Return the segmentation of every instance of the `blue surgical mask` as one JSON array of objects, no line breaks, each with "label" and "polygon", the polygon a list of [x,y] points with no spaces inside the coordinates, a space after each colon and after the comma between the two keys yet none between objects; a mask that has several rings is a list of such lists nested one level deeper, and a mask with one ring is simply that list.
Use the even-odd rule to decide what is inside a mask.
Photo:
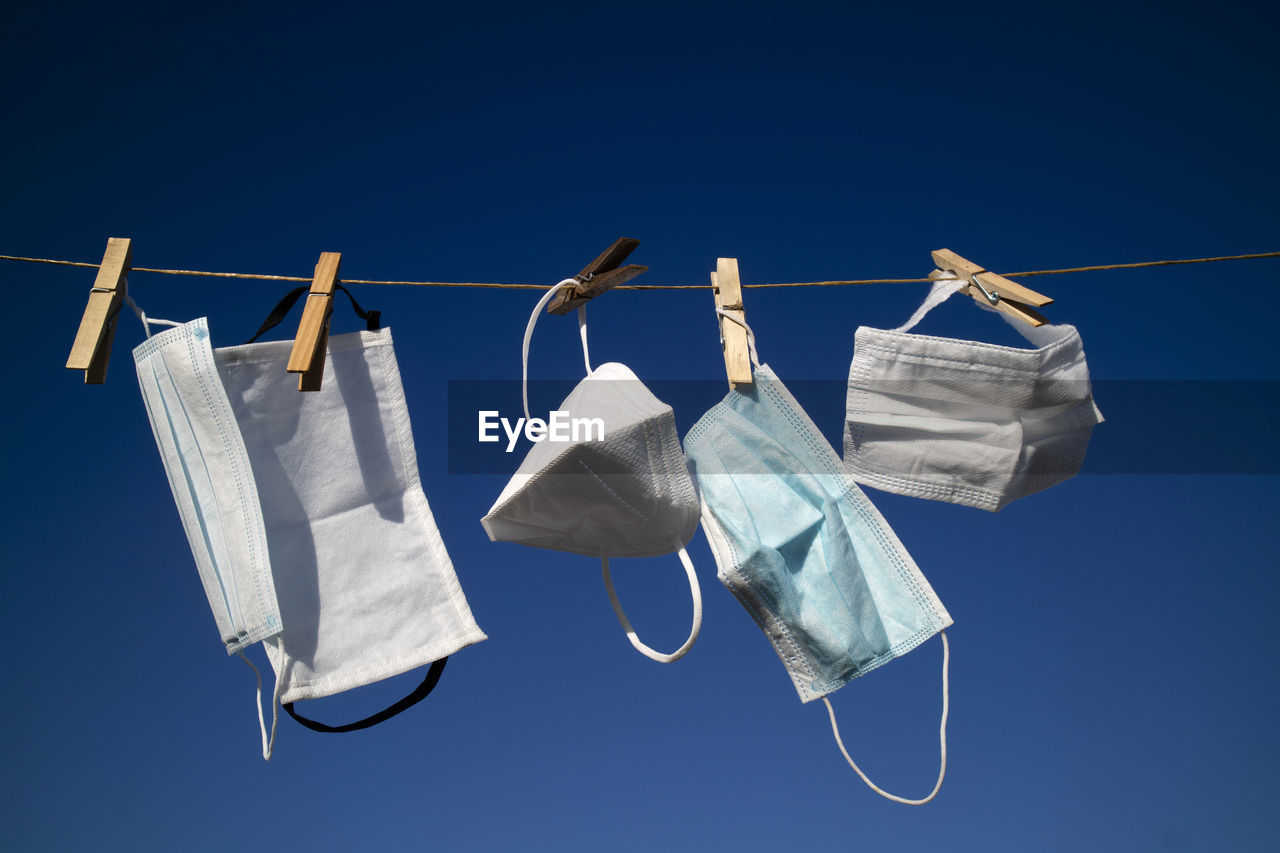
[{"label": "blue surgical mask", "polygon": [[[242,434],[218,371],[205,318],[183,324],[147,318],[127,296],[147,331],[147,339],[132,351],[148,417],[214,619],[228,654],[238,654],[254,672],[258,682],[259,719],[264,760],[271,756],[276,728],[278,695],[274,699],[269,736],[261,708],[261,680],[256,668],[243,651],[258,641],[278,644],[284,628],[277,599],[258,488]],[[175,327],[152,337],[150,326],[155,323]]]},{"label": "blue surgical mask", "polygon": [[946,671],[944,634],[942,765],[934,792],[922,800],[908,800],[885,793],[869,781],[845,751],[827,695],[856,678],[904,654],[953,623],[949,615],[889,525],[847,474],[834,450],[772,371],[757,362],[752,386],[740,386],[704,415],[688,434],[684,444],[702,499],[702,521],[718,565],[718,576],[754,618],[774,646],[803,702],[821,698],[828,708],[837,742],[853,769],[879,794],[910,805],[927,802],[936,794],[945,773]]}]

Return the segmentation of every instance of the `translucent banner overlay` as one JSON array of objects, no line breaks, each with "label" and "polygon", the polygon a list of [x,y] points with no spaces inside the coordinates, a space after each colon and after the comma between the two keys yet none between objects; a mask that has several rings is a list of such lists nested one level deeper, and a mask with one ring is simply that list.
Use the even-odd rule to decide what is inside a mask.
[{"label": "translucent banner overlay", "polygon": [[[1094,429],[1081,474],[1280,474],[1280,380],[1093,380],[1092,394],[1106,421]],[[448,469],[451,474],[512,474],[533,445],[525,436],[520,380],[452,380],[448,382]],[[986,401],[997,398],[1035,407],[1067,404],[1082,391],[1068,382],[1027,388],[986,378],[927,383],[880,382],[867,386],[871,406],[880,394],[899,402],[908,401],[927,413],[945,401],[945,416],[972,420],[999,414]],[[784,383],[838,454],[842,454],[848,385],[840,380],[795,380]],[[727,382],[707,380],[653,380],[642,387],[673,408],[679,434],[683,437],[697,420],[728,393]],[[529,382],[530,415],[546,421],[575,387],[575,380]],[[480,412],[487,412],[496,441],[478,441]],[[615,381],[622,394],[644,393],[638,383]],[[507,430],[520,430],[514,443]]]}]

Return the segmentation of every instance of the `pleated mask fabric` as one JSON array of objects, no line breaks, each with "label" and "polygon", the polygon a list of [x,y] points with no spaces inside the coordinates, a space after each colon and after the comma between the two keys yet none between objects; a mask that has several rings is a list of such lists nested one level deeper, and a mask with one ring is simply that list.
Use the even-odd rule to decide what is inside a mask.
[{"label": "pleated mask fabric", "polygon": [[756,368],[754,384],[736,389],[703,416],[686,435],[685,446],[703,503],[703,521],[722,581],[758,623],[783,662],[803,703],[817,699],[912,649],[952,623],[949,615],[895,533],[862,491],[846,476],[834,451],[768,365]]},{"label": "pleated mask fabric", "polygon": [[1036,328],[999,314],[1034,347],[1029,349],[909,333],[927,313],[966,285],[965,281],[939,281],[907,324],[892,330],[858,327],[848,381],[843,463],[855,482],[894,493],[954,503],[992,511],[1073,477],[1080,471],[1094,426],[1104,420],[1094,400],[1080,333],[1071,325],[1047,325]]},{"label": "pleated mask fabric", "polygon": [[930,801],[940,788],[945,769],[945,727],[947,711],[947,663],[943,670],[942,766],[934,792],[922,800],[907,800],[882,791],[866,777],[844,750],[828,694],[909,651],[952,624],[951,617],[890,526],[843,469],[839,457],[778,377],[755,357],[754,336],[748,331],[755,368],[752,385],[740,385],[692,426],[684,444],[701,498],[704,528],[717,563],[718,576],[761,628],[783,663],[802,702],[820,699],[827,705],[836,739],[849,764],[878,794],[912,805]]},{"label": "pleated mask fabric", "polygon": [[250,458],[218,373],[210,343],[207,321],[202,318],[146,339],[133,352],[140,388],[151,427],[215,623],[228,654],[236,654],[251,644],[277,636],[282,629],[263,518]]}]

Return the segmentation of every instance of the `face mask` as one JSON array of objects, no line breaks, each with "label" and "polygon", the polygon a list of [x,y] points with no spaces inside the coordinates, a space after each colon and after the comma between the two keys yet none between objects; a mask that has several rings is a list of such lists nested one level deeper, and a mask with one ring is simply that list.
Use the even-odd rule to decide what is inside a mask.
[{"label": "face mask", "polygon": [[1050,325],[1034,328],[1001,315],[1036,348],[1026,349],[907,333],[929,312],[967,284],[963,281],[938,282],[920,307],[904,326],[891,330],[858,327],[848,385],[844,464],[854,481],[890,492],[997,511],[1011,501],[1072,478],[1081,467],[1093,427],[1104,419],[1092,399],[1088,369],[1079,334],[1072,325]]},{"label": "face mask", "polygon": [[820,697],[827,706],[838,745],[853,769],[879,794],[910,805],[928,802],[937,793],[945,773],[946,657],[943,670],[942,766],[933,793],[921,800],[905,800],[878,789],[845,752],[828,695],[852,680],[905,653],[952,624],[951,618],[886,521],[844,472],[834,451],[774,373],[755,359],[754,383],[734,390],[702,418],[686,436],[685,447],[702,499],[703,525],[717,562],[719,577],[757,622],[782,660],[803,703]]},{"label": "face mask", "polygon": [[[302,723],[320,731],[348,731],[372,725],[398,713],[430,693],[449,654],[485,638],[473,619],[421,488],[407,411],[389,330],[330,336],[321,392],[299,393],[296,379],[285,370],[292,343],[286,341],[210,350],[206,320],[200,319],[152,337],[134,352],[156,435],[169,420],[156,418],[159,411],[184,415],[197,437],[188,456],[218,461],[222,446],[200,440],[207,433],[243,448],[235,478],[220,468],[208,474],[227,495],[205,512],[205,517],[238,519],[265,538],[266,549],[258,555],[279,606],[276,642],[264,644],[277,677],[273,707],[281,702]],[[384,712],[345,726],[329,726],[304,719],[292,710],[293,703],[355,688],[432,663],[418,690]],[[148,391],[148,377],[176,373],[190,378]],[[204,538],[187,530],[199,566]],[[180,491],[172,463],[165,462],[176,495]],[[269,757],[275,724],[269,739],[264,732],[264,757]],[[206,411],[222,413],[215,421]]]},{"label": "face mask", "polygon": [[142,396],[160,454],[215,622],[228,654],[238,653],[253,643],[273,638],[281,632],[281,620],[273,582],[266,535],[252,468],[236,419],[217,376],[206,320],[202,318],[146,340],[133,351]]},{"label": "face mask", "polygon": [[[696,575],[684,547],[696,532],[699,514],[697,497],[684,460],[671,407],[658,400],[625,365],[610,362],[592,371],[586,344],[585,308],[578,309],[587,375],[558,407],[569,419],[598,420],[604,430],[581,440],[562,442],[543,441],[535,444],[481,523],[491,539],[601,557],[603,577],[612,606],[632,645],[649,658],[666,663],[682,657],[692,646],[700,630],[701,600]],[[676,550],[688,576],[694,607],[693,625],[687,642],[670,654],[659,653],[641,642],[629,622],[613,587],[608,562],[610,557],[647,557],[668,554]],[[528,418],[527,373],[529,345],[538,315],[559,288],[577,283],[572,279],[552,287],[535,308],[524,335],[524,410]]]}]

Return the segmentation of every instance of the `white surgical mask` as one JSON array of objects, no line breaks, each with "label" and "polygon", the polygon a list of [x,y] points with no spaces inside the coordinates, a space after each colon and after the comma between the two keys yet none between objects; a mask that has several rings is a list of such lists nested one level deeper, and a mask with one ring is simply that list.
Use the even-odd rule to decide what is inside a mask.
[{"label": "white surgical mask", "polygon": [[860,484],[903,495],[939,500],[995,511],[1010,502],[1074,477],[1081,467],[1093,427],[1104,419],[1092,399],[1088,368],[1078,331],[1071,325],[1048,325],[1036,328],[1001,315],[1035,348],[1029,349],[908,333],[926,314],[968,283],[949,280],[936,283],[922,305],[903,326],[890,330],[858,327],[848,383],[844,463],[851,477]]},{"label": "white surgical mask", "polygon": [[[188,536],[205,579],[210,528],[238,531],[229,558],[217,563],[218,577],[254,566],[271,594],[275,642],[263,644],[278,678],[273,706],[331,695],[433,663],[415,694],[382,713],[353,724],[333,727],[299,720],[320,731],[346,731],[380,722],[426,695],[437,679],[447,656],[485,638],[471,614],[421,487],[406,405],[389,329],[329,337],[321,392],[299,393],[296,378],[285,370],[291,345],[287,340],[211,350],[206,320],[202,318],[155,335],[134,350],[144,397],[185,523],[192,512],[184,509],[183,493],[195,459],[208,467],[207,479],[217,484],[216,500],[199,500],[201,525],[187,524]],[[180,460],[167,449],[169,424],[182,420],[193,436]],[[217,618],[222,600],[209,594]],[[264,758],[271,753],[264,725]],[[236,448],[229,465],[224,447]]]},{"label": "white surgical mask", "polygon": [[[701,599],[696,574],[684,547],[696,532],[699,516],[698,500],[682,453],[671,407],[661,402],[622,364],[608,363],[592,371],[586,344],[585,311],[578,309],[587,375],[558,407],[571,418],[601,421],[604,437],[564,442],[542,441],[534,445],[481,523],[491,539],[600,557],[606,589],[617,616],[634,648],[652,659],[667,663],[683,656],[695,642],[701,624]],[[694,607],[693,625],[688,640],[671,654],[658,653],[639,640],[615,594],[609,569],[609,557],[657,557],[677,551],[689,581]],[[547,292],[532,313],[524,339],[525,414],[528,418],[527,371],[529,343],[538,316],[557,289],[577,283],[568,279]]]}]

